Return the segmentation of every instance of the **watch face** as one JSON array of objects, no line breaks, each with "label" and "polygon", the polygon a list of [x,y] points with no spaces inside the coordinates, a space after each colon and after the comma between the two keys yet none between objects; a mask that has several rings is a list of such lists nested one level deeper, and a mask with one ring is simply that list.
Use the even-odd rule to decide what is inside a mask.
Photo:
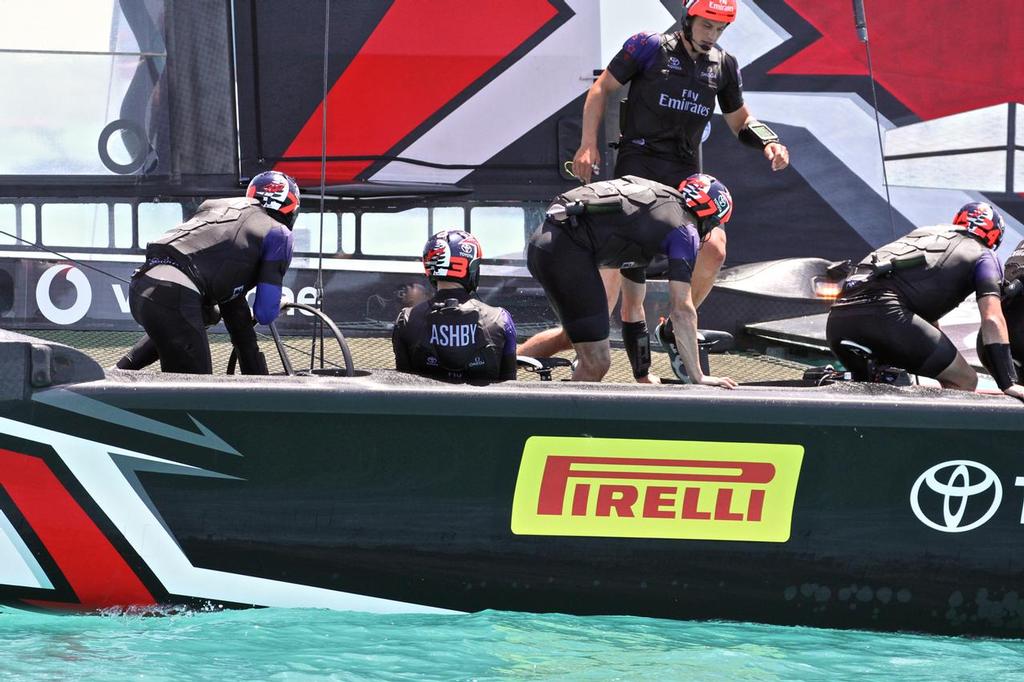
[{"label": "watch face", "polygon": [[764,143],[774,142],[778,139],[777,135],[766,125],[762,123],[753,123],[748,126],[748,129]]}]

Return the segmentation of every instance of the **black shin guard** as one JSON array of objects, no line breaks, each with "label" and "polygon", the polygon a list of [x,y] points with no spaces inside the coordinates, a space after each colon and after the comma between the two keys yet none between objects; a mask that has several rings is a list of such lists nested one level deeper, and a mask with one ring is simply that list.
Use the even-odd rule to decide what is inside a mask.
[{"label": "black shin guard", "polygon": [[984,366],[988,369],[1000,390],[1004,391],[1012,385],[1016,383],[1018,379],[1009,344],[994,343],[983,345],[981,349],[983,353],[981,358]]},{"label": "black shin guard", "polygon": [[629,361],[633,370],[634,378],[639,379],[648,376],[651,363],[650,338],[645,320],[638,322],[622,322],[622,338]]}]

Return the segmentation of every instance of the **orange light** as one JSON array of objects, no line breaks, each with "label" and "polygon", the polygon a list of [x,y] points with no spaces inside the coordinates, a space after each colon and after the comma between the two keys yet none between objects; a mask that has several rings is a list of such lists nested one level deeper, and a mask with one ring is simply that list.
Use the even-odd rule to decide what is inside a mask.
[{"label": "orange light", "polygon": [[815,278],[812,280],[815,297],[833,300],[838,297],[842,290],[842,283],[822,278]]}]

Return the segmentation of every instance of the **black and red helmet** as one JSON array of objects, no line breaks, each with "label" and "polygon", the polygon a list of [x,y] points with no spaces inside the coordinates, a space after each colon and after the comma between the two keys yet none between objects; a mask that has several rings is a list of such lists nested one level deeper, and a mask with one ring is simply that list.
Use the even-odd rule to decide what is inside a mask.
[{"label": "black and red helmet", "polygon": [[480,265],[483,255],[482,246],[475,236],[462,230],[449,230],[437,233],[428,240],[423,249],[422,261],[425,273],[433,285],[440,280],[460,283],[467,291],[474,291],[478,285]]},{"label": "black and red helmet", "polygon": [[970,202],[959,209],[953,219],[953,224],[962,228],[968,233],[977,237],[991,249],[998,248],[1003,238],[1005,230],[1005,225],[1002,217],[991,205],[985,202]]},{"label": "black and red helmet", "polygon": [[685,179],[679,186],[679,192],[683,195],[685,207],[697,218],[697,226],[699,234],[702,239],[714,228],[720,226],[724,227],[731,218],[734,206],[731,194],[726,186],[714,177],[706,174],[694,174]]},{"label": "black and red helmet", "polygon": [[292,177],[277,171],[265,171],[253,177],[249,183],[246,192],[246,196],[257,200],[262,207],[271,213],[274,218],[291,228],[299,211],[300,201],[300,192],[296,182]]}]

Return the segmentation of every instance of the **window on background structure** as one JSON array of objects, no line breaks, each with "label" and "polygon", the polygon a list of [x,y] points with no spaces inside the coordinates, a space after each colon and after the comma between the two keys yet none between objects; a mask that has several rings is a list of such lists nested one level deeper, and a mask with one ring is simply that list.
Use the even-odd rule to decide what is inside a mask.
[{"label": "window on background structure", "polygon": [[421,256],[423,246],[430,234],[429,229],[428,208],[415,208],[399,212],[389,213],[363,213],[361,219],[361,250],[364,255],[408,256],[417,257]]},{"label": "window on background structure", "polygon": [[149,241],[157,238],[184,221],[182,204],[173,202],[147,202],[138,204],[138,246],[143,249]]},{"label": "window on background structure", "polygon": [[19,241],[14,237],[21,236],[18,232],[18,218],[17,206],[13,204],[0,204],[0,239],[0,245],[16,245],[24,243]]},{"label": "window on background structure", "polygon": [[[307,253],[318,254],[322,250],[325,255],[330,255],[338,253],[339,245],[339,216],[335,213],[304,213],[300,212],[293,226],[293,253]],[[323,240],[320,237],[321,214],[323,221]]]},{"label": "window on background structure", "polygon": [[29,204],[23,204],[21,207],[21,214],[20,237],[29,242],[35,243],[37,239],[36,220],[36,209],[35,205]]},{"label": "window on background structure", "polygon": [[465,209],[461,207],[437,207],[432,209],[432,225],[431,230],[433,234],[444,230],[465,230]]},{"label": "window on background structure", "polygon": [[517,207],[474,207],[470,212],[472,232],[481,243],[486,258],[518,260],[523,258],[526,234],[524,209]]},{"label": "window on background structure", "polygon": [[61,204],[43,204],[41,211],[41,224],[42,244],[50,246],[97,248],[108,248],[111,243],[110,207],[104,203],[63,203]]},{"label": "window on background structure", "polygon": [[120,203],[114,204],[114,235],[113,246],[116,248],[131,248],[133,245],[133,239],[132,208],[130,204]]}]

